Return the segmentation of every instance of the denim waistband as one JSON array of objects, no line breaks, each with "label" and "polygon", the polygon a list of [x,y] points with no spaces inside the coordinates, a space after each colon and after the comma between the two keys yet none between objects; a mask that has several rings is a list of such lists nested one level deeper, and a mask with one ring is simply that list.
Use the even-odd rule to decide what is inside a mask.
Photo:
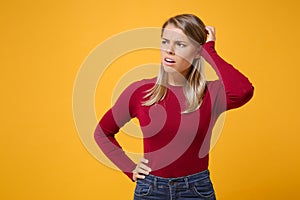
[{"label": "denim waistband", "polygon": [[200,181],[204,179],[209,178],[210,173],[208,169],[198,173],[186,176],[173,178],[166,178],[157,176],[150,174],[145,177],[145,179],[140,179],[139,181],[146,183],[157,185],[157,184],[164,185],[175,185],[173,184],[180,185],[188,185]]}]

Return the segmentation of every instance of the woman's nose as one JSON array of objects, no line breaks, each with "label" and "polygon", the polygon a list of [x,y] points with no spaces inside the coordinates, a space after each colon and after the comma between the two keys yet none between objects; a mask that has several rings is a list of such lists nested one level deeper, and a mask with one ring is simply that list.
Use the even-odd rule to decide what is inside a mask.
[{"label": "woman's nose", "polygon": [[167,51],[167,53],[171,55],[175,55],[175,52],[170,48],[168,48]]}]

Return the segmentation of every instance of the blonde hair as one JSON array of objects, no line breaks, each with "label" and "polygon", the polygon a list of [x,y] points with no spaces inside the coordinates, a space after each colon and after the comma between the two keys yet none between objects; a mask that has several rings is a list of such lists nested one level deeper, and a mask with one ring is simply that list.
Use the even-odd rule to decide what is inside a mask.
[{"label": "blonde hair", "polygon": [[[189,113],[194,111],[198,109],[201,105],[205,90],[206,86],[206,82],[203,65],[203,60],[200,56],[200,58],[195,58],[190,68],[186,78],[186,83],[184,87],[184,94],[186,98],[186,109],[181,113]],[[195,45],[195,46],[200,48],[206,41],[207,36],[207,32],[204,24],[197,16],[190,14],[181,14],[183,15],[178,15],[169,19],[164,23],[162,27],[162,31],[161,35],[163,35],[164,30],[167,25],[171,24],[178,28],[182,30]],[[147,91],[147,93],[143,98],[150,98],[143,103],[144,106],[150,106],[157,103],[165,98],[167,93],[168,75],[165,71],[162,65],[161,66],[157,78],[155,85]]]}]

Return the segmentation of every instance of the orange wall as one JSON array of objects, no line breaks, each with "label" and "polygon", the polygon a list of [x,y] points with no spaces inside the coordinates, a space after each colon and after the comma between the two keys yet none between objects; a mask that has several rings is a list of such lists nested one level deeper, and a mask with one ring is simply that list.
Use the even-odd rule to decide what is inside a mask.
[{"label": "orange wall", "polygon": [[[158,0],[146,1],[129,1],[113,0],[105,2],[89,0],[83,1],[7,1],[1,3],[0,11],[1,33],[0,41],[1,60],[0,87],[2,92],[1,99],[1,125],[0,130],[1,180],[0,199],[45,199],[132,199],[134,186],[123,174],[100,163],[83,144],[79,135],[94,134],[89,132],[78,134],[73,117],[72,103],[74,84],[82,63],[96,46],[110,37],[127,30],[146,27],[159,27],[168,17],[181,13],[193,13],[202,18],[205,23],[217,27],[217,51],[227,60],[248,76],[255,87],[255,94],[252,100],[243,107],[227,113],[221,137],[211,152],[210,168],[218,199],[225,200],[254,200],[296,199],[300,198],[298,190],[300,161],[299,154],[299,98],[298,77],[300,63],[298,58],[299,34],[299,4],[297,0],[275,1],[240,1],[236,0],[224,1],[195,0],[183,1]],[[95,111],[98,119],[111,104],[111,96],[116,82],[130,70],[145,63],[158,63],[159,52],[150,49],[127,54],[114,61],[99,82],[95,98]],[[138,144],[121,135],[119,140],[128,141],[125,148],[134,151],[142,147]]]}]

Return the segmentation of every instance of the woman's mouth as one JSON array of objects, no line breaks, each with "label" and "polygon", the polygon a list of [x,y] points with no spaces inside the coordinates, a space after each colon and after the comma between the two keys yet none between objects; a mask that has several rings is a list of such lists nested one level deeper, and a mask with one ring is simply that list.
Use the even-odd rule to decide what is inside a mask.
[{"label": "woman's mouth", "polygon": [[175,60],[174,60],[170,58],[164,58],[164,63],[167,65],[174,65],[176,63]]}]

